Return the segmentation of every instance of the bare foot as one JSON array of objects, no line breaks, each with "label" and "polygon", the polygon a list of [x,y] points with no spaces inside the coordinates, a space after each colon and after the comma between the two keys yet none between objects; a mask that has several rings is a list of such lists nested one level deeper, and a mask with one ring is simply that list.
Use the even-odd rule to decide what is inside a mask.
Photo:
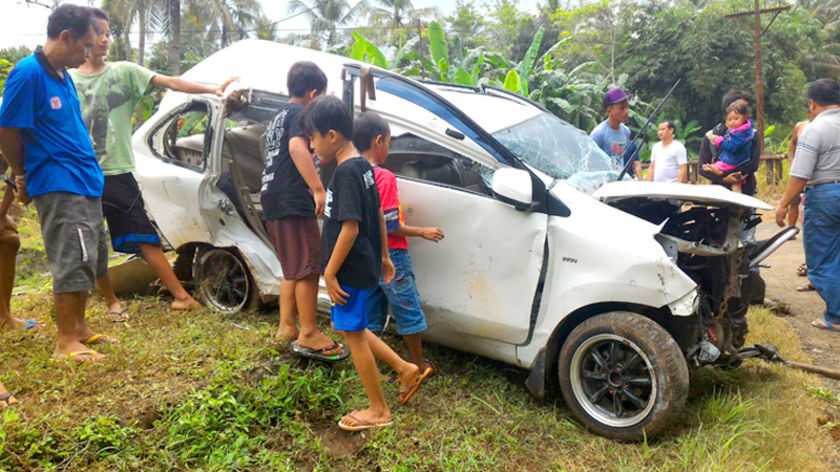
[{"label": "bare foot", "polygon": [[282,344],[288,343],[298,339],[299,335],[299,330],[297,326],[291,325],[293,326],[280,325],[275,335],[275,341]]},{"label": "bare foot", "polygon": [[301,347],[307,348],[313,350],[320,350],[335,345],[336,347],[332,349],[320,352],[326,356],[339,355],[343,350],[343,346],[341,343],[337,343],[332,339],[319,331],[316,335],[308,336],[299,335],[297,339]]},{"label": "bare foot", "polygon": [[172,310],[198,310],[202,308],[202,305],[189,295],[188,294],[187,298],[179,299],[175,299],[171,305]]},{"label": "bare foot", "polygon": [[339,428],[349,431],[358,431],[366,429],[383,428],[391,424],[391,414],[389,410],[378,412],[368,409],[364,410],[355,410],[343,417],[339,423]]},{"label": "bare foot", "polygon": [[420,370],[418,365],[409,363],[410,368],[406,369],[407,370],[398,374],[398,379],[400,383],[400,390],[410,389],[417,381],[423,371]]},{"label": "bare foot", "polygon": [[24,320],[15,318],[6,319],[0,320],[0,328],[5,329],[10,329],[33,330],[38,329],[40,325],[34,322],[28,320]]},{"label": "bare foot", "polygon": [[103,360],[107,356],[97,353],[96,351],[92,350],[80,342],[74,342],[61,346],[57,346],[52,356],[52,360],[71,360],[78,363],[82,362]]}]

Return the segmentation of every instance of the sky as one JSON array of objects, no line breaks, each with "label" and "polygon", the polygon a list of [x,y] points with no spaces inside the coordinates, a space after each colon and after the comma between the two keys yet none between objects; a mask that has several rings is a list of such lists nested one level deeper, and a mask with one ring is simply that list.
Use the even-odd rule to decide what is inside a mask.
[{"label": "sky", "polygon": [[[42,6],[34,5],[28,5],[22,0],[0,0],[0,11],[4,17],[14,21],[5,21],[0,30],[0,49],[8,47],[23,45],[33,48],[43,42],[46,35],[46,25],[50,10]],[[275,22],[289,17],[286,6],[287,0],[257,0],[263,5],[264,13]],[[278,23],[277,28],[280,36],[284,36],[290,32],[303,33],[309,30],[308,23],[301,15]],[[450,14],[454,8],[455,0],[413,0],[412,4],[415,8],[436,7],[444,14]],[[519,0],[518,4],[520,9],[535,12],[538,0]],[[101,5],[101,0],[65,0],[61,2],[97,6]],[[483,5],[491,0],[475,0],[476,5]],[[50,4],[52,0],[40,0],[41,3]],[[136,38],[132,38],[132,43],[136,46]],[[544,0],[539,1],[544,4]],[[154,36],[150,40],[154,41]]]}]

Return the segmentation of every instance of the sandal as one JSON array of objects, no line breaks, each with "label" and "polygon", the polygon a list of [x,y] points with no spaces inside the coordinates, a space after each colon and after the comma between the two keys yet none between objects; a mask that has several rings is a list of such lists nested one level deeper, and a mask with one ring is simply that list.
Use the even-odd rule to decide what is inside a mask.
[{"label": "sandal", "polygon": [[80,341],[84,344],[117,344],[118,340],[109,336],[102,334],[95,334],[87,339]]},{"label": "sandal", "polygon": [[7,404],[4,406],[0,406],[0,410],[16,405],[18,402],[13,393],[9,391],[5,391],[7,392],[0,394],[0,402]]},{"label": "sandal", "polygon": [[109,311],[105,314],[111,322],[124,322],[130,319],[129,315],[126,313],[126,309],[119,311]]},{"label": "sandal", "polygon": [[807,272],[808,268],[806,263],[802,263],[804,264],[799,265],[797,269],[797,275],[802,276],[807,276]]},{"label": "sandal", "polygon": [[[392,424],[394,420],[390,420],[383,422],[372,422],[362,419],[355,415],[359,411],[353,411],[347,415],[338,422],[338,426],[343,430],[348,431],[359,431],[371,429],[379,429],[384,428]],[[357,424],[351,425],[345,421],[348,417],[354,420]]]},{"label": "sandal", "polygon": [[408,402],[410,398],[414,395],[424,381],[431,375],[432,371],[432,367],[427,367],[423,373],[419,375],[415,383],[405,389],[401,389],[399,395],[399,403],[404,404]]},{"label": "sandal", "polygon": [[796,291],[799,292],[805,292],[814,291],[815,289],[814,285],[810,282],[808,282],[803,284],[796,287]]}]

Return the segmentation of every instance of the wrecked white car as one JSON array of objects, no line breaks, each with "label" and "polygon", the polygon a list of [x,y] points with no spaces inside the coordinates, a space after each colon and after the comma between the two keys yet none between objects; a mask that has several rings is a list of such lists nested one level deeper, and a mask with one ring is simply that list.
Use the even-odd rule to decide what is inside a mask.
[{"label": "wrecked white car", "polygon": [[[635,440],[655,435],[680,413],[688,393],[689,369],[707,364],[736,363],[747,329],[745,314],[749,303],[762,289],[761,280],[748,271],[794,233],[784,232],[760,247],[739,246],[739,229],[758,210],[771,209],[761,201],[717,187],[625,182],[603,184],[593,196],[579,190],[618,176],[613,164],[585,134],[522,97],[494,88],[420,82],[332,55],[269,42],[247,40],[216,53],[183,75],[186,79],[215,84],[236,73],[249,88],[235,99],[167,93],[158,112],[133,135],[138,175],[150,214],[164,239],[178,252],[177,274],[194,281],[204,302],[229,313],[277,298],[282,272],[261,222],[259,196],[265,124],[286,101],[285,79],[289,66],[299,60],[312,60],[326,71],[330,90],[361,111],[363,82],[376,93],[365,93],[366,107],[387,119],[392,131],[391,153],[386,166],[396,173],[404,212],[409,224],[441,227],[448,237],[439,244],[414,239],[409,246],[429,328],[424,339],[531,370],[526,385],[538,398],[557,385],[572,411],[593,432],[616,439]],[[322,177],[328,180],[331,169],[325,166]]]}]

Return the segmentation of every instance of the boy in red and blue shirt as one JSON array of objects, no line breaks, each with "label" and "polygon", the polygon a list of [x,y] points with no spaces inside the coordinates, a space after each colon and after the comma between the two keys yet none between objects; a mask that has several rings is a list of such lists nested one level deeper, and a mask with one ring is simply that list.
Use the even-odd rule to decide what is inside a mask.
[{"label": "boy in red and blue shirt", "polygon": [[356,147],[373,167],[375,179],[386,223],[388,252],[395,267],[395,277],[389,284],[380,279],[379,286],[368,299],[368,329],[376,334],[384,329],[387,309],[390,306],[397,324],[397,331],[403,338],[409,350],[411,362],[419,366],[421,371],[431,367],[433,374],[436,368],[424,355],[420,334],[426,329],[425,318],[415,281],[406,236],[420,237],[438,243],[444,236],[443,232],[435,227],[414,227],[406,225],[400,204],[395,175],[388,170],[380,167],[388,157],[391,136],[387,122],[374,113],[364,113],[355,118],[353,142]]}]

